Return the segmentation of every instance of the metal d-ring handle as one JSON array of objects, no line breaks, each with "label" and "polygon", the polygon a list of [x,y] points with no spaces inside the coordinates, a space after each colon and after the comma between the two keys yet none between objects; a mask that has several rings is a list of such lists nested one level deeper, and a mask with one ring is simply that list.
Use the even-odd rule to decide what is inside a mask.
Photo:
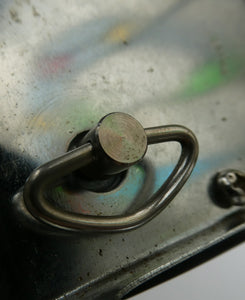
[{"label": "metal d-ring handle", "polygon": [[[121,113],[114,113],[105,116],[84,140],[85,144],[49,162],[44,164],[33,171],[24,186],[24,200],[27,207],[31,214],[38,219],[57,227],[62,227],[68,229],[74,229],[83,230],[87,229],[99,231],[114,231],[125,230],[135,228],[144,224],[150,220],[164,209],[176,195],[182,187],[190,175],[196,162],[198,154],[198,143],[194,134],[188,129],[182,126],[176,125],[162,126],[143,129],[139,123],[129,115]],[[144,155],[148,145],[172,141],[181,143],[181,154],[177,164],[170,175],[157,192],[155,192],[144,207],[135,213],[118,216],[96,216],[86,215],[64,211],[55,207],[45,199],[44,194],[47,187],[58,181],[61,177],[65,176],[78,169],[85,170],[97,166],[97,170],[105,169],[107,173],[116,173],[116,168],[123,169],[140,160]],[[131,142],[125,141],[127,137]],[[131,149],[131,153],[125,153]]]}]

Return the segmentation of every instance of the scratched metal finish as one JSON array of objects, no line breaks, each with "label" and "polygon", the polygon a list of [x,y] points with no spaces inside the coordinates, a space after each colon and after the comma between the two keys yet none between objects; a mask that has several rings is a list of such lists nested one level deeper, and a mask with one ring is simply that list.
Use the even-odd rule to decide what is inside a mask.
[{"label": "scratched metal finish", "polygon": [[[221,168],[245,169],[245,142],[244,138],[245,84],[245,4],[243,0],[173,1],[147,0],[123,1],[31,1],[25,0],[7,1],[1,0],[0,5],[0,85],[0,129],[1,134],[0,157],[0,189],[4,196],[0,203],[3,207],[2,220],[10,220],[13,214],[16,221],[9,224],[14,238],[9,238],[9,248],[19,249],[19,253],[11,249],[11,261],[18,266],[10,282],[20,281],[19,293],[26,299],[65,298],[65,294],[72,299],[110,295],[120,297],[140,283],[191,255],[241,229],[244,219],[243,211],[238,209],[221,209],[211,202],[208,192],[209,179]],[[91,128],[103,115],[114,111],[126,112],[138,119],[144,127],[177,123],[191,128],[197,136],[200,147],[199,161],[191,178],[168,208],[148,224],[134,231],[115,234],[89,234],[71,235],[58,232],[44,233],[22,224],[23,216],[14,212],[14,206],[5,205],[24,183],[33,168],[65,152],[71,140],[80,132]],[[66,192],[61,186],[52,192],[58,205],[73,211],[101,215],[124,213],[141,191],[147,175],[143,166],[139,165],[132,168],[122,184],[115,191],[100,194],[87,191]],[[146,156],[150,163],[151,181],[148,193],[156,190],[170,172],[177,159],[179,148],[174,145],[151,146]],[[29,273],[24,278],[23,270]]]}]

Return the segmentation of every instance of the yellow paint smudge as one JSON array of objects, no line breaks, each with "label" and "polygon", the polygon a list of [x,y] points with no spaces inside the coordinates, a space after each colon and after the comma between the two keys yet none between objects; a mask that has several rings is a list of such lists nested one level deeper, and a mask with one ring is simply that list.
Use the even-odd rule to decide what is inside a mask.
[{"label": "yellow paint smudge", "polygon": [[105,40],[109,42],[116,43],[127,43],[130,38],[134,32],[134,25],[129,23],[124,23],[126,24],[122,24],[118,25],[108,32],[107,33],[105,37]]}]

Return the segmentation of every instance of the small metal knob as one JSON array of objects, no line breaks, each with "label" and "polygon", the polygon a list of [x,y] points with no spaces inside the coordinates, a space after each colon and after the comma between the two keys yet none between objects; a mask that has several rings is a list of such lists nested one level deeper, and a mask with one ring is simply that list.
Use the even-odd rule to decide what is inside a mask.
[{"label": "small metal knob", "polygon": [[85,177],[97,179],[102,178],[109,175],[113,175],[121,172],[140,161],[144,156],[147,150],[147,137],[144,129],[140,123],[130,115],[123,113],[111,113],[102,118],[98,123],[95,128],[91,129],[82,140],[81,145],[89,143],[93,146],[94,161],[81,171]]},{"label": "small metal knob", "polygon": [[229,169],[219,171],[216,175],[212,180],[210,189],[212,198],[216,204],[222,207],[227,208],[234,206],[245,206],[245,173],[239,170]]},{"label": "small metal knob", "polygon": [[[81,146],[39,167],[31,173],[25,184],[23,192],[24,202],[27,208],[32,215],[38,219],[57,227],[62,227],[66,229],[90,230],[103,231],[114,231],[131,229],[142,225],[149,221],[167,206],[180,190],[190,175],[195,165],[198,154],[198,143],[194,134],[188,129],[182,126],[174,125],[162,126],[144,129],[137,120],[127,114],[121,113],[112,113],[101,119],[96,127],[89,131],[82,141]],[[105,176],[111,176],[128,168],[141,160],[144,156],[147,149],[147,145],[173,141],[179,142],[182,148],[180,157],[174,169],[170,175],[160,188],[148,200],[146,205],[135,213],[129,213],[119,216],[96,216],[79,214],[65,211],[53,206],[44,196],[47,188],[57,182],[63,177],[77,170],[81,170],[86,176],[93,178],[102,178]]]}]

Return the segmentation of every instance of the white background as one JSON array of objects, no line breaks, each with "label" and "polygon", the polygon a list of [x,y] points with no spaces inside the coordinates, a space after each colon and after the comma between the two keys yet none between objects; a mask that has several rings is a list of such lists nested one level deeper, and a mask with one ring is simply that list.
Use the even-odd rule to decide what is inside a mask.
[{"label": "white background", "polygon": [[172,300],[209,300],[213,299],[218,300],[245,300],[245,243],[240,245],[235,247],[207,262],[183,274],[138,295],[130,299],[132,300],[161,299]]}]

